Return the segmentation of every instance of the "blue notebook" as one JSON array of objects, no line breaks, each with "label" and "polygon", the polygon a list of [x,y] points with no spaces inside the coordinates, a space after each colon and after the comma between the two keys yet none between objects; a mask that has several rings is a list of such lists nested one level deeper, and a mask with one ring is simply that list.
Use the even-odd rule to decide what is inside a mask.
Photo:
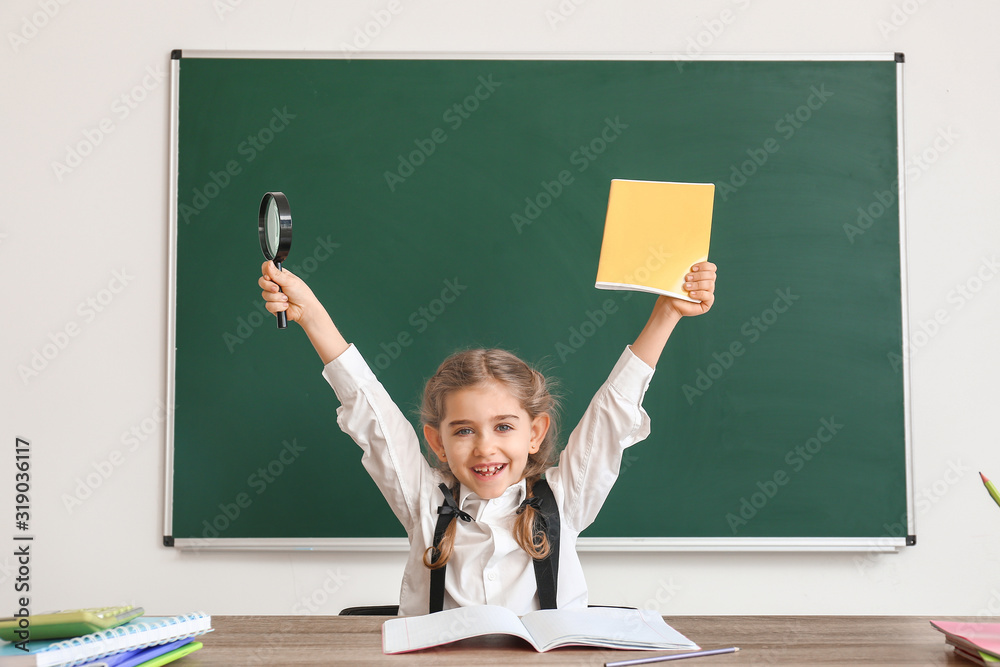
[{"label": "blue notebook", "polygon": [[79,667],[137,667],[155,658],[186,645],[194,641],[194,637],[191,637],[156,646],[128,651],[103,658],[96,661],[86,663]]}]

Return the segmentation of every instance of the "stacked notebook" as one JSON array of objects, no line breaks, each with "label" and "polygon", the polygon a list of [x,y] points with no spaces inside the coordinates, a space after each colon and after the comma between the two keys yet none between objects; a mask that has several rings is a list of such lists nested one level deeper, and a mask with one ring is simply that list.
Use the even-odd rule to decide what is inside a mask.
[{"label": "stacked notebook", "polygon": [[202,647],[194,638],[211,631],[211,616],[197,613],[172,617],[141,617],[112,628],[63,640],[30,640],[24,643],[11,642],[0,645],[0,667],[66,667],[75,666],[98,667],[155,667],[169,663]]},{"label": "stacked notebook", "polygon": [[954,647],[956,655],[980,665],[1000,665],[1000,623],[982,623],[931,621],[933,627],[945,634],[945,642]]}]

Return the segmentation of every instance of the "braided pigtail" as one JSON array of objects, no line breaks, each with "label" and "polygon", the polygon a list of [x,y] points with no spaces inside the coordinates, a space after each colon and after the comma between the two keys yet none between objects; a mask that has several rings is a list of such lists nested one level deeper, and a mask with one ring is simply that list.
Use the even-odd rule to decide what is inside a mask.
[{"label": "braided pigtail", "polygon": [[527,501],[518,509],[513,532],[514,537],[519,546],[535,560],[540,560],[549,556],[551,550],[549,542],[544,530],[536,528],[536,516],[539,516],[539,510],[531,501],[533,497],[533,486],[540,478],[540,474],[526,479]]},{"label": "braided pigtail", "polygon": [[[427,548],[423,556],[423,562],[426,567],[430,569],[438,569],[446,565],[453,554],[458,520],[457,516],[449,524],[437,549],[433,545]],[[457,503],[458,499],[458,495],[460,487],[457,484],[452,492]]]}]

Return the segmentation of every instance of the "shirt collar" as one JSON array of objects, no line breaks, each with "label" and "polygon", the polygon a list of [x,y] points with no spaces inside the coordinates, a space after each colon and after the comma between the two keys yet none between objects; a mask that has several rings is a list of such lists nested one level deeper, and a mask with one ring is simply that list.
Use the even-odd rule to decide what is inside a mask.
[{"label": "shirt collar", "polygon": [[522,478],[519,482],[507,488],[500,497],[489,500],[483,499],[463,484],[460,488],[459,499],[459,508],[469,513],[477,520],[481,517],[482,512],[490,502],[505,507],[509,505],[511,509],[517,507],[526,497],[526,480]]}]

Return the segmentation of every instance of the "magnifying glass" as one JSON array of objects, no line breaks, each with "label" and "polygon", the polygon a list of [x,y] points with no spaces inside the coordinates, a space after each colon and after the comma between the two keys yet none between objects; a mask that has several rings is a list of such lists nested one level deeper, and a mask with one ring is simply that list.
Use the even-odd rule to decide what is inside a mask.
[{"label": "magnifying glass", "polygon": [[[259,207],[258,229],[261,249],[266,259],[273,262],[279,271],[289,252],[292,240],[292,222],[289,203],[287,198],[282,192],[266,192],[262,199]],[[287,327],[286,312],[277,312],[277,329],[283,329]]]}]

